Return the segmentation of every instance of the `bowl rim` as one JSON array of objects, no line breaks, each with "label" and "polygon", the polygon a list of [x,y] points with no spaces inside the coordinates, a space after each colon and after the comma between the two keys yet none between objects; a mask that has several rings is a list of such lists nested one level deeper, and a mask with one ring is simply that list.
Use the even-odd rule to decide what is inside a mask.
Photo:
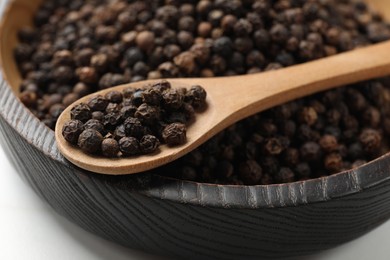
[{"label": "bowl rim", "polygon": [[[247,185],[227,185],[203,183],[181,180],[149,173],[132,175],[130,179],[135,179],[137,183],[142,183],[135,191],[146,196],[158,199],[199,206],[225,208],[248,208],[253,209],[298,206],[323,202],[360,192],[384,182],[390,179],[390,152],[357,168],[324,177],[302,181],[280,184],[245,186]],[[7,80],[7,76],[2,67],[4,57],[0,54],[0,103],[0,115],[19,135],[45,155],[70,168],[74,169],[75,174],[94,174],[74,166],[63,157],[58,150],[55,141],[54,132],[38,119],[32,113],[19,99]],[[0,18],[0,38],[6,15],[17,1],[5,1],[6,8]],[[34,135],[27,129],[34,129]],[[109,178],[119,178],[119,176],[109,176]]]}]

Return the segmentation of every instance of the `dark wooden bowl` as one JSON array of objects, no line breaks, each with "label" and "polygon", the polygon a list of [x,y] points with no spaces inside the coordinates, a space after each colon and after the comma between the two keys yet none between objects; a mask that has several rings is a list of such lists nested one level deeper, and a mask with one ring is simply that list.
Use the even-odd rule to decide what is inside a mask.
[{"label": "dark wooden bowl", "polygon": [[[1,142],[18,171],[25,177],[38,194],[58,212],[83,228],[100,236],[125,246],[162,255],[191,258],[216,258],[231,259],[303,255],[330,248],[360,236],[390,218],[390,154],[386,155],[358,169],[319,179],[280,185],[258,186],[235,186],[213,185],[182,181],[145,173],[131,176],[103,176],[84,171],[73,166],[63,158],[57,149],[53,132],[31,114],[17,98],[18,87],[20,79],[12,52],[17,41],[16,33],[20,26],[31,23],[32,14],[39,1],[17,0],[9,5],[3,17],[0,39],[0,58],[3,74],[0,78],[0,114]],[[388,4],[381,0],[371,0],[382,8]]]}]

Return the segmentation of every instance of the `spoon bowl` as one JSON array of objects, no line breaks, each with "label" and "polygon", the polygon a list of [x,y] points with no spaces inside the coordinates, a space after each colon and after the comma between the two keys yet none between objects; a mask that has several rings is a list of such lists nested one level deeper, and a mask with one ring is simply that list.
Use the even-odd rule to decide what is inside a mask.
[{"label": "spoon bowl", "polygon": [[128,158],[107,158],[86,154],[76,147],[68,143],[63,137],[61,133],[64,123],[70,119],[70,110],[74,105],[88,101],[91,97],[99,94],[103,95],[109,91],[116,90],[120,91],[128,87],[138,88],[154,81],[146,81],[114,87],[83,97],[67,108],[61,115],[57,122],[55,135],[60,152],[72,163],[82,168],[93,172],[112,175],[132,174],[149,170],[166,164],[190,152],[227,127],[244,118],[267,109],[298,98],[336,87],[361,81],[385,76],[390,74],[390,41],[374,45],[331,57],[279,70],[256,74],[241,76],[214,78],[170,79],[171,87],[189,87],[193,85],[201,85],[208,93],[207,102],[208,106],[203,113],[197,114],[195,122],[187,130],[187,142],[183,145],[175,147],[160,146],[160,151],[154,154]]}]

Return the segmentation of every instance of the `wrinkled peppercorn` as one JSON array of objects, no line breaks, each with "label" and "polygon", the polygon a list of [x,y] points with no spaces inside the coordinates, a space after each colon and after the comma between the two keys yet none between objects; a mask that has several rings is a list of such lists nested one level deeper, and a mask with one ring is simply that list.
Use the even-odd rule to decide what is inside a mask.
[{"label": "wrinkled peppercorn", "polygon": [[139,143],[137,139],[133,137],[124,137],[119,140],[119,147],[124,156],[132,156],[140,154],[140,148]]},{"label": "wrinkled peppercorn", "polygon": [[72,108],[70,114],[71,112],[71,119],[80,120],[81,122],[85,122],[89,120],[91,117],[91,111],[89,107],[85,104],[81,103]]},{"label": "wrinkled peppercorn", "polygon": [[89,100],[87,104],[93,112],[94,111],[104,111],[106,108],[109,102],[108,100],[99,95],[95,97],[94,97]]},{"label": "wrinkled peppercorn", "polygon": [[143,134],[143,129],[144,129],[140,121],[136,118],[135,118],[129,117],[131,118],[127,118],[124,123],[125,131],[126,135],[129,136],[139,138],[141,138]]},{"label": "wrinkled peppercorn", "polygon": [[106,114],[105,115],[103,119],[103,124],[106,129],[109,130],[115,129],[116,126],[122,123],[122,118],[120,114],[121,113],[115,112],[110,112]]},{"label": "wrinkled peppercorn", "polygon": [[93,129],[88,129],[83,131],[80,135],[78,139],[78,146],[86,153],[92,154],[96,154],[100,153],[101,149],[101,145],[103,140],[103,136],[97,131]]},{"label": "wrinkled peppercorn", "polygon": [[62,131],[62,135],[64,136],[65,140],[72,144],[77,144],[79,136],[84,130],[84,126],[82,122],[78,120],[70,120],[64,124]]},{"label": "wrinkled peppercorn", "polygon": [[191,105],[195,108],[203,108],[206,102],[206,98],[207,94],[205,90],[200,86],[196,85],[197,86],[192,86],[188,92],[186,94],[186,98]]},{"label": "wrinkled peppercorn", "polygon": [[135,112],[134,116],[138,119],[144,124],[149,125],[151,125],[158,121],[160,118],[160,109],[156,107],[148,105],[149,104],[143,103],[138,107],[136,112]]},{"label": "wrinkled peppercorn", "polygon": [[143,102],[150,105],[155,106],[159,106],[162,99],[161,92],[155,88],[149,88],[142,92],[143,98]]},{"label": "wrinkled peppercorn", "polygon": [[84,125],[84,129],[92,129],[97,131],[104,136],[106,134],[106,130],[103,125],[102,122],[96,119],[89,119]]},{"label": "wrinkled peppercorn", "polygon": [[184,97],[178,90],[174,89],[171,89],[164,91],[162,97],[164,104],[165,108],[170,109],[178,109],[182,106],[184,101]]},{"label": "wrinkled peppercorn", "polygon": [[186,127],[184,124],[180,123],[174,123],[167,125],[162,132],[162,137],[165,143],[168,145],[172,146],[184,144],[186,141]]},{"label": "wrinkled peppercorn", "polygon": [[144,135],[140,141],[140,148],[142,152],[142,153],[147,154],[155,152],[160,144],[158,138],[152,135]]}]

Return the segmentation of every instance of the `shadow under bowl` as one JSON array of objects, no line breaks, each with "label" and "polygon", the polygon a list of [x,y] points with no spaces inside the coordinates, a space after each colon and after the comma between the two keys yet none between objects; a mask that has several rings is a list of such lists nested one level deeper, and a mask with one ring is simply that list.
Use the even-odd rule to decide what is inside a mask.
[{"label": "shadow under bowl", "polygon": [[[18,88],[21,81],[13,56],[13,49],[17,42],[17,31],[24,25],[31,24],[32,16],[40,1],[14,0],[6,7],[6,1],[0,3],[0,12],[3,11],[0,38],[0,61],[2,72],[0,76],[0,141],[14,165],[39,195],[59,213],[88,231],[122,245],[160,255],[188,258],[221,258],[226,259],[293,256],[309,254],[333,247],[358,237],[390,218],[390,154],[386,155],[357,169],[322,178],[293,183],[263,186],[237,186],[205,184],[178,180],[147,173],[125,176],[107,176],[91,173],[77,168],[64,159],[57,149],[53,132],[35,117],[17,98]],[[372,4],[382,7],[388,5],[381,0],[371,0]]]}]

